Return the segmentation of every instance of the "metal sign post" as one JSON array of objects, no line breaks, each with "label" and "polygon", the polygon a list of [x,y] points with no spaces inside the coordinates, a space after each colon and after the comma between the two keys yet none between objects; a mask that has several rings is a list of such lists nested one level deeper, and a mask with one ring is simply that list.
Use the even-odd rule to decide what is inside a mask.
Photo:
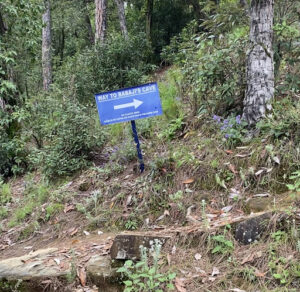
[{"label": "metal sign post", "polygon": [[136,128],[136,124],[134,120],[132,121],[131,122],[132,129],[134,140],[136,145],[138,157],[140,165],[140,170],[142,174],[143,172],[145,167],[144,164],[142,152],[140,146],[140,144]]},{"label": "metal sign post", "polygon": [[141,150],[136,128],[135,120],[155,116],[162,115],[162,110],[157,83],[150,83],[134,87],[108,92],[96,94],[95,95],[96,102],[101,124],[106,125],[130,121],[131,123],[134,139],[137,149],[141,172],[144,172],[144,164]]}]

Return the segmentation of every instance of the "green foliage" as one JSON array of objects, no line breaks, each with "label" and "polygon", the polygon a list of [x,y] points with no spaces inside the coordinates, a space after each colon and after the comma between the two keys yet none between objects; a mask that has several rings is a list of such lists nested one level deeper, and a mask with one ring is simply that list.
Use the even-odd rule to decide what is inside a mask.
[{"label": "green foliage", "polygon": [[159,292],[168,291],[172,291],[176,289],[172,283],[176,276],[176,273],[166,272],[164,273],[160,271],[159,261],[160,257],[161,249],[161,243],[156,239],[154,244],[148,253],[152,255],[152,260],[149,256],[147,252],[147,248],[140,246],[141,254],[141,260],[136,263],[130,260],[126,261],[123,267],[119,268],[116,272],[122,273],[126,279],[123,283],[125,284],[125,288],[124,292],[153,291]]},{"label": "green foliage", "polygon": [[294,181],[293,182],[293,184],[287,184],[288,189],[291,191],[296,192],[300,192],[300,170],[293,172],[291,176],[290,175],[290,180]]},{"label": "green foliage", "polygon": [[62,210],[63,210],[64,206],[62,204],[56,203],[52,203],[46,207],[46,211],[45,220],[47,221],[52,217],[58,213]]},{"label": "green foliage", "polygon": [[11,201],[12,197],[11,196],[11,188],[9,184],[0,182],[0,202],[1,204],[5,204]]},{"label": "green foliage", "polygon": [[68,58],[61,67],[58,68],[57,77],[57,86],[60,88],[68,88],[78,100],[85,103],[94,103],[93,94],[106,91],[138,85],[144,81],[143,76],[148,73],[154,68],[151,64],[147,63],[148,57],[151,53],[149,45],[145,40],[145,36],[142,34],[131,36],[127,41],[119,34],[111,34],[105,43],[98,46],[96,48],[86,49],[82,52],[78,52],[73,56]]},{"label": "green foliage", "polygon": [[8,111],[13,111],[13,107],[6,106],[6,111],[2,111],[0,107],[0,176],[6,177],[11,175],[20,173],[26,168],[27,164],[27,152],[25,148],[26,137],[21,137],[20,126],[18,122]]},{"label": "green foliage", "polygon": [[220,254],[227,255],[232,253],[234,249],[234,245],[232,241],[230,239],[226,238],[226,235],[227,231],[231,229],[231,227],[230,225],[226,225],[223,234],[216,235],[211,238],[214,243],[215,246],[211,252],[212,252],[212,254],[218,253]]},{"label": "green foliage", "polygon": [[184,124],[184,119],[181,115],[181,117],[179,117],[170,121],[168,126],[160,135],[160,137],[169,139],[170,140],[174,139],[176,135],[179,131],[183,129],[185,122]]},{"label": "green foliage", "polygon": [[[171,56],[171,60],[180,66],[183,76],[182,82],[184,91],[189,93],[183,100],[190,104],[192,112],[195,114],[204,107],[211,113],[223,113],[232,108],[241,107],[241,103],[244,91],[245,75],[245,57],[247,38],[247,29],[241,27],[234,30],[223,38],[218,40],[212,40],[209,35],[201,34],[193,35],[193,30],[183,32],[182,40],[177,38],[166,50],[163,54]],[[179,47],[178,41],[184,41]],[[189,38],[185,35],[191,34]]]},{"label": "green foliage", "polygon": [[138,228],[138,224],[137,220],[136,220],[132,218],[133,219],[128,219],[125,224],[125,228],[128,230],[136,230]]},{"label": "green foliage", "polygon": [[257,123],[256,127],[261,131],[264,136],[268,135],[274,139],[278,139],[286,137],[294,140],[296,144],[300,142],[300,123],[299,119],[300,111],[300,102],[295,102],[290,98],[285,98],[281,100],[274,102],[273,107],[273,111],[272,115],[264,119]]},{"label": "green foliage", "polygon": [[226,239],[224,235],[215,235],[217,236],[213,236],[212,239],[215,243],[216,245],[212,251],[213,255],[215,253],[225,254],[229,254],[233,251],[234,247],[233,242],[230,240]]},{"label": "green foliage", "polygon": [[95,112],[80,104],[75,100],[71,101],[59,91],[55,91],[49,96],[45,96],[43,101],[32,101],[28,106],[28,114],[24,118],[24,122],[28,128],[28,132],[35,139],[37,148],[30,154],[30,161],[34,167],[39,166],[45,175],[51,178],[62,175],[67,175],[86,166],[88,157],[91,150],[102,145],[104,138],[98,127],[91,117]]}]

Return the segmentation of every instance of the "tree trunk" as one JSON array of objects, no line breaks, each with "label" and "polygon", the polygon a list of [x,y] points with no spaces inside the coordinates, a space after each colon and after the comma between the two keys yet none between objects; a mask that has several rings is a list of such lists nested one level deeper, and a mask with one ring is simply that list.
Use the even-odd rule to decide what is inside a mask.
[{"label": "tree trunk", "polygon": [[96,29],[95,36],[95,42],[103,43],[105,39],[106,33],[107,10],[107,0],[95,0],[95,5],[96,9],[95,14],[95,25]]},{"label": "tree trunk", "polygon": [[266,113],[272,109],[271,104],[274,94],[274,73],[273,50],[272,46],[273,30],[274,0],[251,0],[250,17],[250,50],[248,54],[247,65],[247,88],[244,103],[243,118],[247,121],[249,125],[253,125],[266,115]]},{"label": "tree trunk", "polygon": [[153,5],[154,0],[147,0],[146,15],[146,35],[147,39],[151,42],[151,39],[152,23]]},{"label": "tree trunk", "polygon": [[205,15],[203,14],[201,4],[200,6],[199,0],[187,0],[187,3],[193,7],[194,13],[195,16],[198,23],[200,24],[203,20],[204,18],[205,20]]},{"label": "tree trunk", "polygon": [[125,12],[124,5],[124,1],[122,0],[115,0],[115,2],[117,6],[118,10],[118,14],[120,23],[120,27],[123,35],[124,35],[125,39],[128,39],[128,32],[126,24]]},{"label": "tree trunk", "polygon": [[91,44],[93,45],[95,41],[94,36],[94,35],[90,19],[88,8],[88,0],[82,0],[84,17],[85,17],[85,21],[88,33],[88,38]]},{"label": "tree trunk", "polygon": [[[7,30],[7,28],[3,19],[1,11],[0,12],[0,35],[3,35]],[[1,9],[1,5],[0,7]]]},{"label": "tree trunk", "polygon": [[48,91],[52,82],[52,75],[51,54],[51,21],[50,4],[50,0],[44,0],[45,7],[45,11],[42,18],[43,20],[42,41],[42,58],[43,80],[43,86],[44,90]]}]

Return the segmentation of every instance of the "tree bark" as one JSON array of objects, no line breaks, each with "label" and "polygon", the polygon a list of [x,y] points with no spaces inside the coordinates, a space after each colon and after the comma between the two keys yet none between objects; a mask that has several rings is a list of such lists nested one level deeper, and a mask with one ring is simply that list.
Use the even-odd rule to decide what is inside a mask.
[{"label": "tree bark", "polygon": [[103,43],[105,40],[106,35],[107,15],[107,0],[95,0],[95,5],[96,9],[95,14],[95,25],[96,29],[95,36],[95,42]]},{"label": "tree bark", "polygon": [[83,7],[83,11],[85,19],[85,21],[88,33],[88,38],[91,44],[93,45],[95,41],[94,36],[94,35],[90,19],[88,8],[88,0],[82,0]]},{"label": "tree bark", "polygon": [[153,6],[153,4],[154,0],[147,0],[146,6],[147,4],[146,11],[146,35],[147,39],[151,42],[151,38],[152,24]]},{"label": "tree bark", "polygon": [[45,11],[42,18],[43,22],[42,39],[42,58],[43,80],[43,87],[45,91],[48,91],[52,82],[52,64],[51,55],[51,21],[50,4],[50,0],[44,0],[45,7]]},{"label": "tree bark", "polygon": [[274,0],[252,0],[250,10],[250,49],[247,60],[247,88],[244,103],[243,117],[248,123],[250,125],[256,124],[260,119],[266,116],[266,113],[272,109],[271,104],[274,94],[274,67],[272,42],[273,36]]},{"label": "tree bark", "polygon": [[[0,12],[0,35],[3,35],[7,30],[7,28],[3,19],[1,11]],[[0,7],[1,9],[1,5]]]},{"label": "tree bark", "polygon": [[128,32],[126,24],[125,12],[124,5],[124,1],[122,0],[115,0],[115,2],[117,6],[118,10],[118,14],[120,23],[120,27],[123,35],[124,35],[125,39],[128,39]]}]

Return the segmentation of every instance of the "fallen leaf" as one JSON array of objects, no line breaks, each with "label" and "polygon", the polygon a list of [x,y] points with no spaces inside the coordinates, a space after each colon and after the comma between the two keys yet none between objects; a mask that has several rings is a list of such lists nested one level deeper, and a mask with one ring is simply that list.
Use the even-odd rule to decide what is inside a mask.
[{"label": "fallen leaf", "polygon": [[175,285],[176,289],[180,292],[187,292],[187,290],[185,288],[185,283],[184,285],[185,278],[177,278],[176,276],[175,281]]},{"label": "fallen leaf", "polygon": [[64,213],[71,212],[69,211],[75,210],[75,206],[71,204],[72,205],[67,205],[69,204],[65,205],[64,209]]},{"label": "fallen leaf", "polygon": [[271,195],[268,193],[261,193],[263,194],[258,194],[252,196],[254,197],[268,197]]},{"label": "fallen leaf", "polygon": [[84,230],[83,233],[87,236],[91,235],[90,234],[89,232]]},{"label": "fallen leaf", "polygon": [[264,169],[262,169],[258,171],[254,174],[257,176],[259,176],[261,174],[266,170]]},{"label": "fallen leaf", "polygon": [[239,292],[247,292],[244,290],[242,290],[238,288],[233,288],[235,289],[230,289],[230,291]]},{"label": "fallen leaf", "polygon": [[26,250],[28,250],[33,248],[33,246],[28,246],[23,248]]},{"label": "fallen leaf", "polygon": [[194,257],[196,260],[200,260],[202,257],[202,255],[198,253],[197,252],[194,256]]},{"label": "fallen leaf", "polygon": [[256,269],[256,271],[254,273],[255,276],[260,277],[265,277],[266,273],[260,272],[260,271]]},{"label": "fallen leaf", "polygon": [[208,274],[206,272],[198,267],[195,267],[196,272],[201,274],[201,276],[205,276]]},{"label": "fallen leaf", "polygon": [[127,198],[126,202],[126,206],[129,206],[131,203],[132,199],[132,195],[129,195]]},{"label": "fallen leaf", "polygon": [[237,172],[234,165],[233,164],[229,164],[229,166],[228,166],[231,172],[235,174],[239,173]]},{"label": "fallen leaf", "polygon": [[77,272],[78,276],[80,280],[81,285],[84,286],[86,285],[86,272],[84,267],[80,268]]},{"label": "fallen leaf", "polygon": [[45,280],[40,283],[45,285],[46,284],[51,284],[52,282],[52,280]]},{"label": "fallen leaf", "polygon": [[225,150],[225,153],[229,154],[233,154],[233,151],[229,150]]},{"label": "fallen leaf", "polygon": [[172,248],[171,254],[174,255],[176,254],[176,248],[175,244]]},{"label": "fallen leaf", "polygon": [[104,233],[101,231],[96,232],[99,234],[97,235],[102,235]]},{"label": "fallen leaf", "polygon": [[79,243],[79,240],[77,239],[74,240],[70,243],[73,245]]},{"label": "fallen leaf", "polygon": [[188,179],[184,181],[183,180],[183,184],[190,184],[194,182],[194,179]]},{"label": "fallen leaf", "polygon": [[169,267],[171,264],[171,258],[170,254],[167,254],[167,260]]},{"label": "fallen leaf", "polygon": [[273,156],[275,157],[272,157],[273,161],[278,164],[280,164],[280,160],[277,156]]},{"label": "fallen leaf", "polygon": [[252,155],[253,154],[253,150],[251,153],[241,154],[236,154],[235,157],[244,158],[245,158]]},{"label": "fallen leaf", "polygon": [[220,272],[218,268],[217,267],[213,267],[213,272],[212,270],[211,276],[214,277],[216,275],[220,274]]},{"label": "fallen leaf", "polygon": [[227,206],[226,206],[221,209],[223,212],[227,213],[232,210],[233,206],[231,205]]},{"label": "fallen leaf", "polygon": [[208,279],[209,281],[213,282],[217,279],[214,277],[209,277]]},{"label": "fallen leaf", "polygon": [[54,262],[55,261],[57,265],[60,265],[60,259],[56,258],[54,258]]},{"label": "fallen leaf", "polygon": [[242,265],[246,263],[251,262],[254,260],[255,255],[256,254],[252,253],[248,255],[242,260],[241,265],[242,263]]},{"label": "fallen leaf", "polygon": [[73,227],[69,229],[68,232],[70,235],[71,236],[75,235],[78,231],[78,228],[74,227]]}]

